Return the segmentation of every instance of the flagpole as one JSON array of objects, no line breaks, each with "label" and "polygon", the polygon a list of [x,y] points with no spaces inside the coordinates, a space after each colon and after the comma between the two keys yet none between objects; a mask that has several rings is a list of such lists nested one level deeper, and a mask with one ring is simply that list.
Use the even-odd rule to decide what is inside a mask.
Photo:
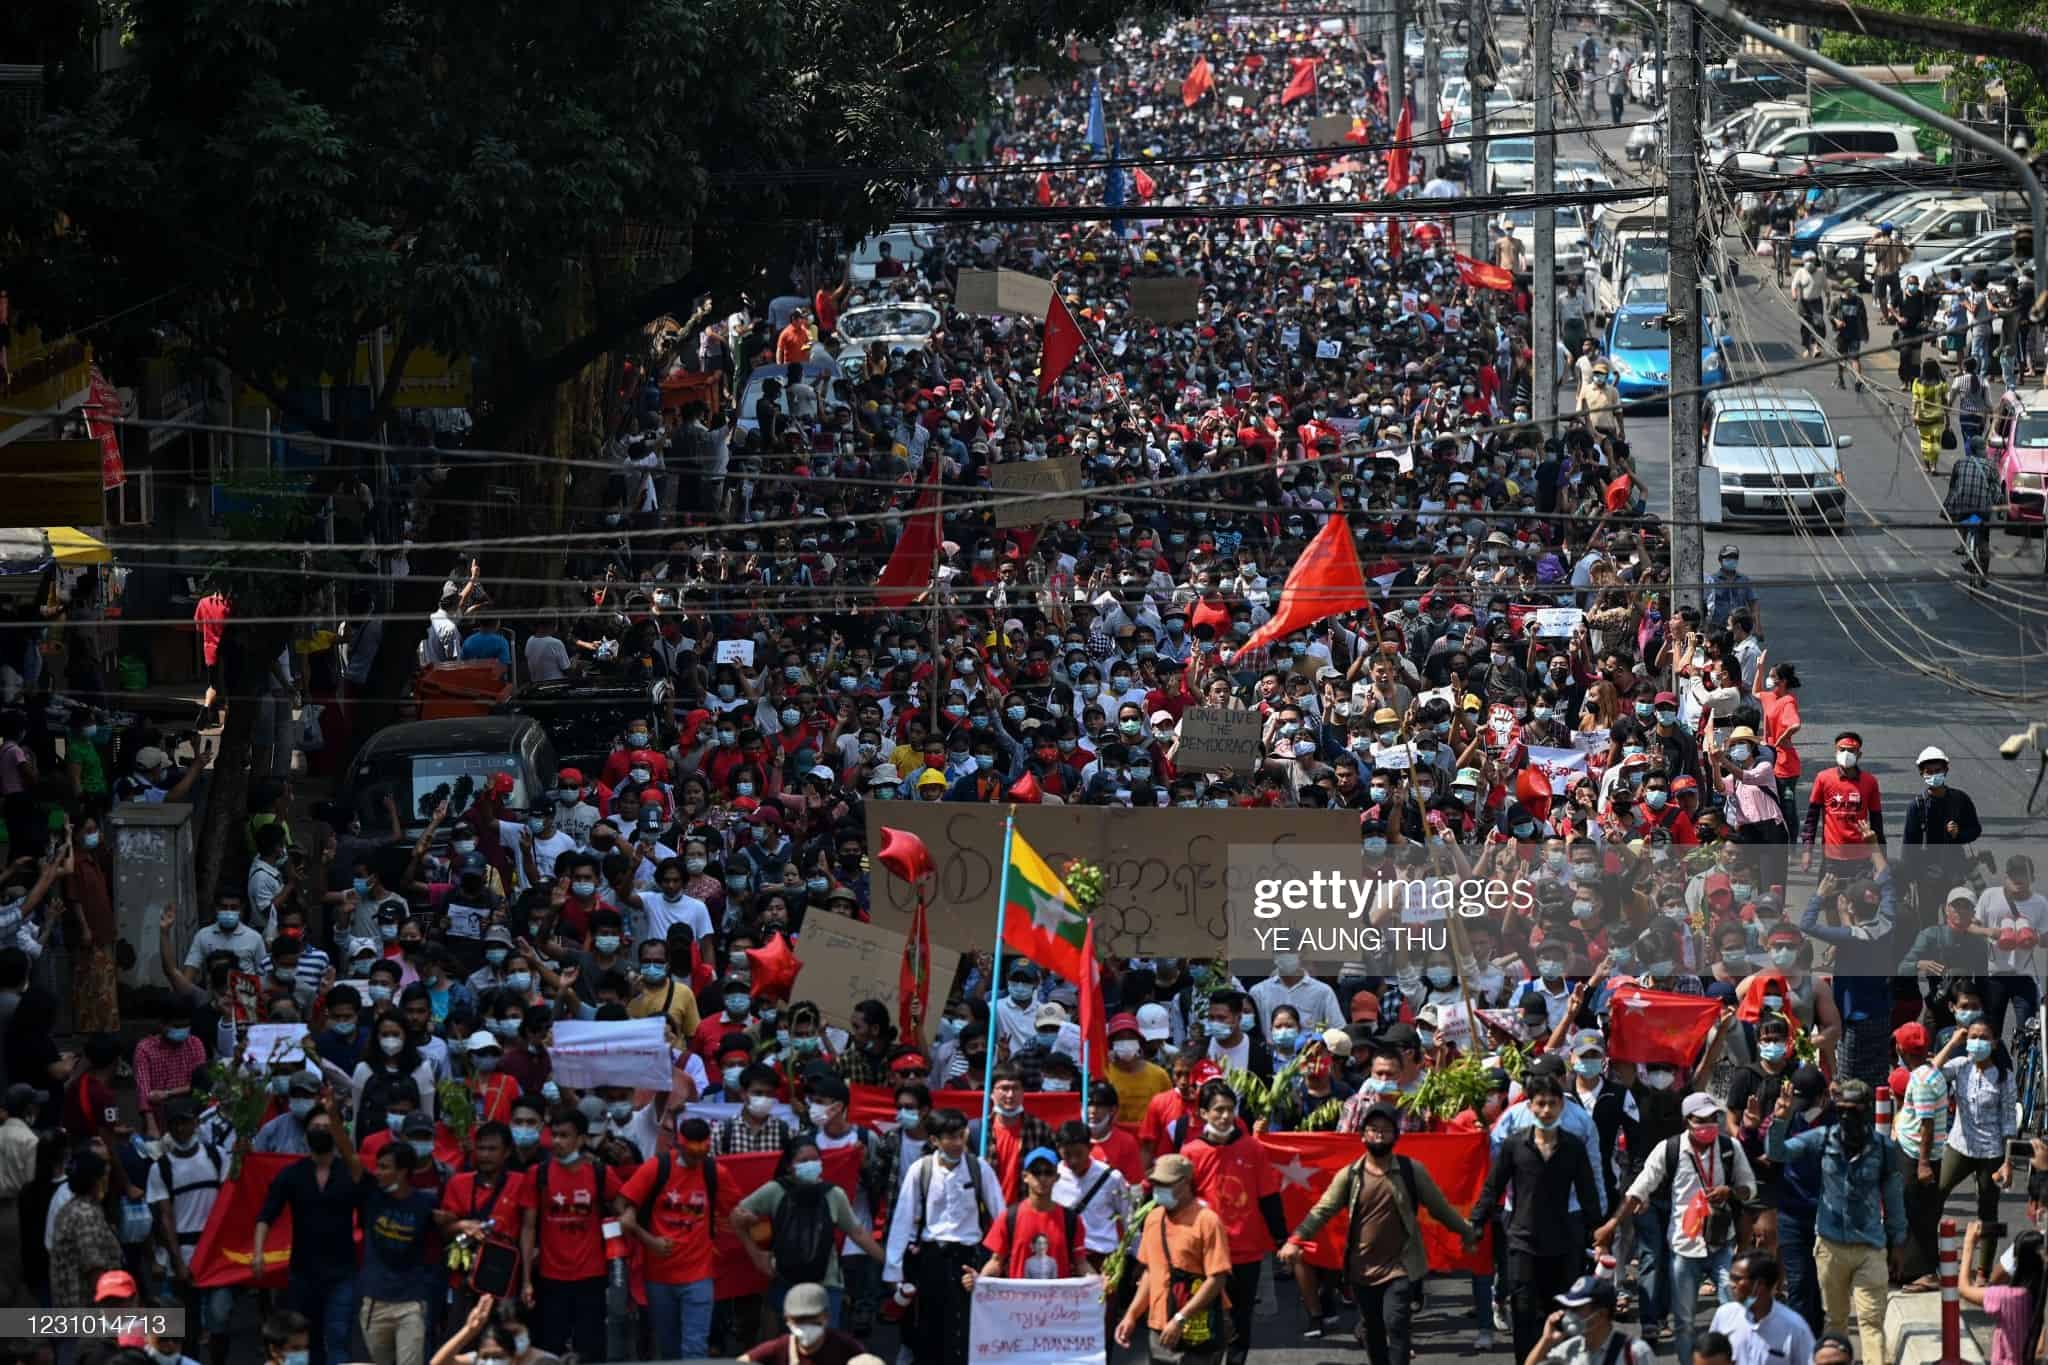
[{"label": "flagpole", "polygon": [[990,1035],[986,1051],[982,1092],[979,1150],[978,1156],[985,1160],[988,1154],[993,1075],[1000,1031],[1001,977],[1003,953],[1002,925],[1013,846],[1015,808],[1013,804],[1008,809],[1004,835],[1003,872],[999,882],[998,913],[990,984]]},{"label": "flagpole", "polygon": [[[937,475],[942,472],[943,455],[935,451],[931,455],[935,465],[932,487],[932,503],[931,514],[936,534],[931,557],[928,592],[930,603],[930,658],[939,659],[942,612],[939,595],[939,575],[943,557],[942,481]],[[930,735],[938,735],[940,729],[941,701],[940,692],[951,681],[939,675],[939,670],[935,668],[932,682]]]}]

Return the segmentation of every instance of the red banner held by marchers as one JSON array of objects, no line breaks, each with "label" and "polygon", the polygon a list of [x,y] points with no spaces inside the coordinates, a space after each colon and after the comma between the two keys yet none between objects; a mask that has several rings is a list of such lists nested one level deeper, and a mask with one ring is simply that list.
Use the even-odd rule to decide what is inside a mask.
[{"label": "red banner held by marchers", "polygon": [[[1335,1178],[1347,1165],[1363,1156],[1363,1147],[1357,1135],[1329,1133],[1267,1134],[1258,1139],[1267,1150],[1280,1184],[1285,1215],[1290,1228],[1298,1226]],[[1396,1154],[1427,1170],[1452,1207],[1463,1212],[1478,1199],[1491,1161],[1485,1133],[1411,1133],[1400,1138]],[[1486,1246],[1466,1253],[1459,1235],[1420,1211],[1420,1225],[1430,1270],[1439,1272],[1462,1271],[1489,1273],[1494,1267]],[[1329,1221],[1305,1255],[1310,1265],[1341,1271],[1349,1214],[1344,1211]]]}]

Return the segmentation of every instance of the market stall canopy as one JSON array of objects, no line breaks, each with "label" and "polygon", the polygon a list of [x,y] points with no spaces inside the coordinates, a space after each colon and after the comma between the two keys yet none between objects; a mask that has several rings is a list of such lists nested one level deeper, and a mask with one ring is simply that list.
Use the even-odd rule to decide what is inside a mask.
[{"label": "market stall canopy", "polygon": [[82,530],[67,526],[41,528],[48,542],[51,557],[61,566],[70,567],[111,563],[114,555],[107,545]]}]

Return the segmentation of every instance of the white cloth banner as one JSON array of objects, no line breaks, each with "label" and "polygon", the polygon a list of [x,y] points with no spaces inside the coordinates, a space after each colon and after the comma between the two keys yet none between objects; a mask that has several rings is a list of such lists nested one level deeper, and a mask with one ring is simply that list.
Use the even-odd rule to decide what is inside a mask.
[{"label": "white cloth banner", "polygon": [[1576,607],[1560,607],[1556,608],[1542,608],[1535,612],[1531,629],[1535,635],[1545,638],[1569,638],[1584,621],[1584,611]]},{"label": "white cloth banner", "polygon": [[974,1286],[970,1319],[970,1363],[980,1365],[1106,1365],[1106,1344],[1099,1277],[1012,1280],[980,1277]]},{"label": "white cloth banner", "polygon": [[672,1062],[663,1015],[640,1019],[597,1021],[560,1020],[554,1025],[552,1046],[553,1078],[563,1085],[580,1090],[609,1085],[663,1092],[672,1089]]},{"label": "white cloth banner", "polygon": [[[719,1124],[739,1116],[742,1107],[741,1102],[699,1099],[688,1102],[683,1111],[683,1116],[703,1119],[715,1129]],[[787,1103],[777,1102],[772,1113],[794,1129],[804,1126],[794,1111]]]},{"label": "white cloth banner", "polygon": [[1531,765],[1544,774],[1549,780],[1553,796],[1565,795],[1567,781],[1575,774],[1584,775],[1587,770],[1587,754],[1576,749],[1530,746],[1527,750]]}]

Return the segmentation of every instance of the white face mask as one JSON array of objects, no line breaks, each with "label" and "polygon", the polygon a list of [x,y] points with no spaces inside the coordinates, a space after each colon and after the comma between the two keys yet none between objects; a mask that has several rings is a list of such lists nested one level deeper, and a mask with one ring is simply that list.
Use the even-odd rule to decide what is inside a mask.
[{"label": "white face mask", "polygon": [[1118,1060],[1128,1062],[1135,1060],[1142,1054],[1142,1043],[1136,1040],[1122,1039],[1111,1044],[1112,1055]]},{"label": "white face mask", "polygon": [[792,1324],[792,1332],[800,1346],[807,1349],[815,1347],[824,1335],[825,1329],[822,1324],[804,1323],[802,1324]]}]

